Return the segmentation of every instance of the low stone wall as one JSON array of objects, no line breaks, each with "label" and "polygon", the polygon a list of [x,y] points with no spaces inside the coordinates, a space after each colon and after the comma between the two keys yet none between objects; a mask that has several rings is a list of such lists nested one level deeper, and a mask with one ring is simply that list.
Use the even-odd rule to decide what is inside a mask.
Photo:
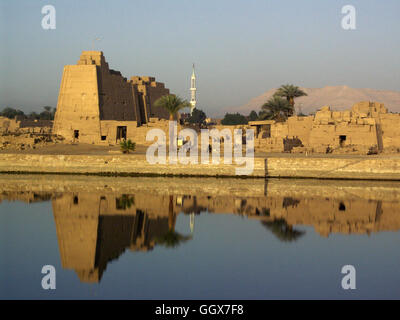
[{"label": "low stone wall", "polygon": [[377,157],[371,158],[335,158],[331,157],[327,158],[300,157],[298,158],[271,158],[265,159],[266,163],[266,176],[271,177],[288,177],[330,179],[362,179],[385,180],[400,180],[400,158],[381,158]]},{"label": "low stone wall", "polygon": [[[180,164],[156,164],[152,165],[147,162],[145,155],[132,155],[134,154],[120,155],[47,155],[25,154],[0,154],[0,172],[49,173],[101,174],[120,175],[160,175],[183,176],[236,176],[236,170],[239,166],[235,164],[224,164],[221,157],[221,164],[190,164],[186,165]],[[254,169],[252,177],[265,177],[264,159],[259,158],[254,160]]]},{"label": "low stone wall", "polygon": [[[224,164],[221,158],[221,163],[216,165],[210,164],[185,165],[181,164],[149,165],[144,155],[47,155],[25,154],[0,154],[0,172],[7,173],[61,173],[117,175],[197,176],[232,177],[236,176],[235,170],[239,166],[235,164]],[[244,177],[279,177],[333,179],[362,179],[385,180],[400,180],[400,158],[392,157],[351,158],[283,157],[273,157],[269,158],[254,158],[254,170],[251,176]]]}]

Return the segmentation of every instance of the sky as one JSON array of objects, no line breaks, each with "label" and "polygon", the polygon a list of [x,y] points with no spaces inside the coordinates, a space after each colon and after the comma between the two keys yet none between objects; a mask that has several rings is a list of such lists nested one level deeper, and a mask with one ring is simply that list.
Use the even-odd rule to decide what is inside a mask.
[{"label": "sky", "polygon": [[[154,76],[174,93],[188,100],[192,62],[196,65],[198,107],[211,116],[218,116],[231,107],[241,106],[254,97],[283,84],[290,83],[303,87],[317,88],[329,85],[346,85],[356,88],[368,88],[400,91],[400,0],[394,0],[223,0],[116,0],[112,1],[72,0],[57,1],[53,0],[0,0],[0,110],[8,106],[27,111],[40,111],[45,105],[56,106],[61,78],[64,65],[76,64],[82,51],[93,49],[93,39],[100,37],[100,41],[94,41],[94,50],[102,50],[111,69],[120,71],[127,79],[136,74]],[[42,7],[50,4],[56,8],[56,30],[46,30],[42,28]],[[343,17],[342,6],[352,4],[356,10],[356,30],[344,30],[341,25]]]}]

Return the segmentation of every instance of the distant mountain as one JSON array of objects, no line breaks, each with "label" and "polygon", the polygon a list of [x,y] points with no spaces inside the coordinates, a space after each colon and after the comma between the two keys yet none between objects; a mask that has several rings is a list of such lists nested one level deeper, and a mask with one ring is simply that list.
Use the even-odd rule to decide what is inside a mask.
[{"label": "distant mountain", "polygon": [[[332,110],[339,110],[350,109],[354,103],[362,101],[371,101],[383,103],[390,112],[400,112],[400,92],[396,91],[392,91],[368,89],[357,89],[346,86],[327,86],[323,88],[300,88],[308,94],[308,96],[296,98],[295,103],[296,112],[299,112],[300,108],[303,113],[307,114],[316,110],[325,105],[330,105]],[[253,110],[259,111],[264,103],[275,94],[276,89],[271,89],[263,94],[250,100],[250,101],[241,107],[231,108],[229,112],[238,112],[247,115]]]}]

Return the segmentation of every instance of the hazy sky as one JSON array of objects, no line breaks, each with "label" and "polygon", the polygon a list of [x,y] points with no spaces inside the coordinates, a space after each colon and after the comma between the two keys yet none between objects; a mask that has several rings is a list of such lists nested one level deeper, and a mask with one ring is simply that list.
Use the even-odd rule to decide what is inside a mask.
[{"label": "hazy sky", "polygon": [[[327,85],[346,85],[357,88],[400,90],[400,0],[394,0],[215,0],[168,0],[93,1],[87,0],[69,1],[0,0],[0,110],[6,106],[18,107],[25,111],[39,110],[44,105],[56,106],[63,65],[76,64],[82,50],[90,50],[94,37],[103,37],[95,46],[95,50],[102,50],[111,68],[120,71],[127,78],[134,75],[153,75],[175,93],[188,99],[192,61],[196,63],[198,96],[198,106],[211,115],[220,115],[225,108],[241,105],[261,93],[285,83],[291,83],[305,87],[323,87]],[[56,30],[44,30],[41,26],[42,14],[41,9],[46,3],[56,7]],[[342,30],[342,6],[352,4],[356,9],[356,30]]]}]

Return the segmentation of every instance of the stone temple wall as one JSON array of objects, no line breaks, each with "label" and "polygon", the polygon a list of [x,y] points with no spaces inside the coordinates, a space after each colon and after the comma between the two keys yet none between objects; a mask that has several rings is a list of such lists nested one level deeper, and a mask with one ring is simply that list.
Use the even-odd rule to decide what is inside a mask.
[{"label": "stone temple wall", "polygon": [[90,143],[100,141],[100,119],[99,98],[98,77],[97,66],[94,64],[89,65],[80,64],[82,65],[65,66],[63,73],[53,128],[53,133],[61,135],[69,141],[78,141]]},{"label": "stone temple wall", "polygon": [[0,116],[0,133],[13,132],[17,131],[17,130],[20,126],[20,121],[18,121],[15,119],[11,119],[4,117]]},{"label": "stone temple wall", "polygon": [[286,122],[278,122],[270,124],[270,134],[267,138],[262,134],[258,135],[255,144],[259,151],[270,152],[282,152],[286,151],[295,152],[307,152],[326,153],[328,149],[336,153],[358,153],[363,154],[371,152],[372,149],[378,152],[399,152],[400,148],[400,128],[398,124],[400,120],[400,114],[393,114],[389,113],[382,103],[378,103],[366,101],[354,104],[351,110],[341,111],[332,111],[329,106],[324,106],[314,115],[303,117],[294,116],[289,118]]},{"label": "stone temple wall", "polygon": [[140,115],[138,115],[138,97],[134,93],[131,85],[126,78],[122,77],[121,73],[108,68],[108,65],[105,61],[104,56],[101,56],[101,63],[98,69],[99,106],[100,112],[100,120],[134,121],[140,120]]},{"label": "stone temple wall", "polygon": [[384,147],[388,149],[393,148],[397,150],[400,149],[400,114],[381,114],[379,118],[379,123],[380,127],[379,128],[381,132],[382,136],[382,143]]},{"label": "stone temple wall", "polygon": [[159,98],[164,95],[169,95],[169,89],[165,88],[163,83],[156,82],[154,77],[145,77],[133,76],[130,81],[137,91],[138,95],[139,110],[143,114],[143,118],[144,122],[148,122],[150,118],[155,117],[166,119],[170,118],[169,117],[169,113],[165,109],[158,107],[154,106],[154,102]]},{"label": "stone temple wall", "polygon": [[169,93],[162,83],[157,83],[153,77],[134,77],[129,81],[122,76],[120,72],[109,69],[102,52],[96,51],[84,51],[77,64],[64,67],[56,113],[53,128],[53,133],[63,136],[67,142],[79,142],[97,144],[106,144],[115,143],[124,138],[135,135],[133,131],[139,126],[148,122],[151,117],[167,119],[168,115],[165,110],[160,110],[152,105],[158,98]]},{"label": "stone temple wall", "polygon": [[0,134],[31,133],[36,133],[47,134],[51,133],[51,130],[53,121],[49,120],[39,120],[21,119],[17,117],[12,119],[5,117],[0,116]]}]

